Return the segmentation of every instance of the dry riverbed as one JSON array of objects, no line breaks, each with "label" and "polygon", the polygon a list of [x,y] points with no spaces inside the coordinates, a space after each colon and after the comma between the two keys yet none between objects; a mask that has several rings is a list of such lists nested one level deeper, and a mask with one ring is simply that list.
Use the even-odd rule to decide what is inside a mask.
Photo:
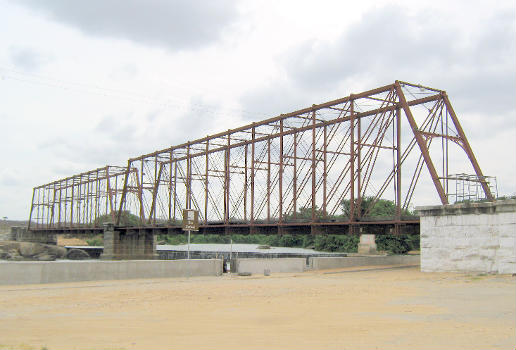
[{"label": "dry riverbed", "polygon": [[243,277],[235,276],[68,283],[0,287],[0,349],[205,349],[440,349],[514,349],[516,342],[516,279],[511,276],[492,276],[440,273],[422,273],[416,268],[394,269],[374,269],[364,267],[327,271]]}]

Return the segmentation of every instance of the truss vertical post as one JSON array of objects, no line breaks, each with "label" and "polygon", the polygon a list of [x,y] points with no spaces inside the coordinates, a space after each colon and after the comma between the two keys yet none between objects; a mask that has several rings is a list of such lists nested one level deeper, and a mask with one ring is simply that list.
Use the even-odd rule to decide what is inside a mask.
[{"label": "truss vertical post", "polygon": [[255,129],[254,122],[252,128],[251,132],[252,136],[251,137],[252,142],[251,145],[251,188],[250,199],[251,203],[250,214],[250,221],[252,225],[254,222],[254,214],[255,192]]},{"label": "truss vertical post", "polygon": [[[396,113],[396,221],[401,222],[401,146],[401,112],[400,108],[397,108]],[[395,233],[399,235],[399,225],[395,225]]]},{"label": "truss vertical post", "polygon": [[312,169],[311,180],[312,178],[311,199],[312,206],[311,211],[311,223],[314,224],[316,216],[315,212],[316,204],[316,114],[315,105],[313,105],[312,116],[312,160],[311,158],[312,163],[311,165]]},{"label": "truss vertical post", "polygon": [[145,159],[141,159],[140,162],[140,171],[139,178],[137,175],[137,183],[139,202],[140,219],[141,223],[144,223],[145,219],[145,213],[143,201],[144,176],[144,165]]},{"label": "truss vertical post", "polygon": [[243,218],[246,223],[247,221],[247,201],[248,181],[248,144],[246,144],[244,148],[245,148],[244,165],[244,188],[243,201],[244,213]]},{"label": "truss vertical post", "polygon": [[64,217],[65,223],[64,227],[66,227],[66,220],[68,213],[68,179],[66,179],[65,182],[65,195],[64,212]]},{"label": "truss vertical post", "polygon": [[169,157],[169,161],[168,165],[169,167],[168,186],[168,220],[170,224],[170,222],[172,218],[172,166],[173,152],[174,151],[170,150]]},{"label": "truss vertical post", "polygon": [[354,168],[355,160],[355,131],[354,127],[355,123],[354,108],[354,102],[352,94],[350,97],[350,156],[349,160],[350,168],[350,190],[349,213],[349,218],[350,224],[349,229],[349,233],[353,235],[353,225],[355,214],[354,216],[355,204],[355,181],[355,166]]},{"label": "truss vertical post", "polygon": [[283,220],[283,165],[283,150],[284,152],[283,146],[284,148],[283,141],[283,119],[281,119],[280,122],[280,141],[279,139],[280,145],[279,166],[279,180],[278,178],[279,184],[279,223],[281,224]]},{"label": "truss vertical post", "polygon": [[267,139],[267,191],[267,222],[271,222],[270,211],[271,205],[270,201],[271,193],[271,138]]},{"label": "truss vertical post", "polygon": [[297,170],[297,132],[296,132],[292,135],[294,136],[293,141],[293,181],[293,218],[295,219],[297,215],[297,176],[298,178]]},{"label": "truss vertical post", "polygon": [[174,175],[173,194],[174,198],[173,203],[173,218],[174,222],[176,221],[177,201],[177,160],[174,160]]},{"label": "truss vertical post", "polygon": [[54,217],[54,209],[56,193],[55,187],[54,189],[53,198],[52,203],[53,201],[50,213],[50,216],[49,225],[53,225]]},{"label": "truss vertical post", "polygon": [[[89,210],[88,213],[87,221],[92,221],[93,213],[93,203],[92,192],[90,188],[91,182],[90,177],[90,173],[88,173],[87,194],[87,201]],[[55,197],[55,192],[54,195]]]},{"label": "truss vertical post", "polygon": [[[157,195],[157,191],[159,186],[158,171],[157,167],[158,165],[158,158],[157,153],[154,157],[154,182],[152,191],[152,200],[155,204],[155,196]],[[157,223],[156,222],[156,219],[155,208],[156,207],[152,208],[152,213],[149,214],[149,223],[152,217],[153,224]],[[115,202],[116,200],[116,190],[115,192]]]},{"label": "truss vertical post", "polygon": [[74,183],[72,178],[71,193],[70,210],[70,227],[73,227],[73,222],[74,202]]},{"label": "truss vertical post", "polygon": [[33,212],[34,208],[34,201],[36,189],[35,187],[33,190],[31,206],[29,217],[28,228],[29,231],[31,229],[32,217]]},{"label": "truss vertical post", "polygon": [[156,203],[157,195],[159,188],[159,184],[160,182],[164,164],[160,163],[159,169],[156,176],[152,194],[152,200],[151,207],[149,215],[148,223],[150,224],[152,219],[154,224],[156,224]]},{"label": "truss vertical post", "polygon": [[[61,213],[62,195],[62,185],[60,182],[59,189],[59,197],[58,214],[58,227],[61,227]],[[95,214],[95,221],[97,217]],[[95,191],[98,192],[98,189]],[[98,174],[97,176],[98,179]],[[98,169],[97,172],[98,173]],[[98,184],[98,182],[96,183]],[[98,187],[98,185],[96,186]]]},{"label": "truss vertical post", "polygon": [[323,127],[323,206],[322,204],[323,214],[325,218],[327,215],[327,126],[326,123]]},{"label": "truss vertical post", "polygon": [[228,135],[228,146],[226,147],[224,157],[225,155],[224,168],[224,223],[226,226],[229,222],[229,204],[230,206],[229,199],[229,161],[230,161],[229,156],[229,133]]},{"label": "truss vertical post", "polygon": [[[99,190],[100,192],[100,186],[99,171],[97,168],[96,172],[95,191],[95,213],[94,222],[96,222],[99,215],[100,209],[99,211],[100,199],[100,195]],[[61,222],[61,196],[62,190],[60,190],[60,196],[59,217],[59,222]],[[125,203],[122,197],[121,199],[121,203]],[[122,194],[123,196],[123,191]]]},{"label": "truss vertical post", "polygon": [[[361,118],[357,118],[357,139],[356,143],[357,149],[356,148],[357,166],[357,204],[355,209],[357,213],[356,217],[360,218],[362,210],[361,211],[362,201],[362,183],[361,179],[362,163],[361,151],[362,145],[361,121]],[[352,100],[351,102],[352,109],[354,104]]]},{"label": "truss vertical post", "polygon": [[206,141],[205,152],[206,150],[205,159],[205,198],[204,209],[205,225],[207,225],[208,221],[208,208],[209,188],[208,189],[209,184],[209,140]]},{"label": "truss vertical post", "polygon": [[187,156],[186,160],[187,166],[186,164],[187,170],[186,179],[185,184],[186,182],[186,209],[191,209],[191,167],[190,146],[190,142],[188,142],[187,149]]}]

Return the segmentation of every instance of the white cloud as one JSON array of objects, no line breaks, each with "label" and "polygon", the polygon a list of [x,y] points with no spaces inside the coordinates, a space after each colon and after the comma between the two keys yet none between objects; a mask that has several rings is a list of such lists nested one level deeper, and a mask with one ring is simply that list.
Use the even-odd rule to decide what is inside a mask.
[{"label": "white cloud", "polygon": [[101,37],[110,37],[130,40],[141,44],[163,46],[173,50],[193,48],[208,44],[219,36],[225,27],[233,21],[236,14],[234,3],[228,0],[207,1],[197,0],[148,0],[144,1],[134,0],[93,0],[85,2],[74,2],[63,0],[40,1],[36,0],[23,0],[16,3],[24,4],[30,8],[41,11],[51,18],[77,28],[86,34]]},{"label": "white cloud", "polygon": [[[484,1],[452,2],[399,0],[395,1],[246,1],[237,3],[226,1],[102,1],[84,2],[24,0],[20,2],[0,0],[0,32],[10,34],[0,38],[0,93],[4,101],[0,110],[0,124],[4,134],[0,146],[4,153],[4,171],[11,176],[4,179],[10,186],[0,185],[0,211],[11,218],[23,219],[28,216],[32,187],[80,172],[107,165],[124,165],[129,158],[248,123],[402,79],[447,90],[485,174],[498,176],[503,193],[515,193],[516,159],[514,154],[516,135],[515,79],[516,37],[513,1],[497,1],[486,7]],[[498,152],[511,144],[511,156]],[[15,173],[17,185],[11,184]]]}]

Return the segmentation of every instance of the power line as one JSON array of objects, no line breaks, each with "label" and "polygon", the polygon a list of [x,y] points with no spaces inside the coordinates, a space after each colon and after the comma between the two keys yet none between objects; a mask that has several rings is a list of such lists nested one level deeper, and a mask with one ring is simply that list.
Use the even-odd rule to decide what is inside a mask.
[{"label": "power line", "polygon": [[[227,111],[233,111],[240,114],[245,114],[251,116],[255,116],[261,119],[266,115],[264,113],[252,112],[241,109],[223,107],[222,110],[218,111],[201,103],[189,101],[186,104],[183,99],[168,96],[165,100],[137,92],[108,87],[77,82],[30,73],[24,72],[14,69],[0,66],[0,74],[3,80],[12,80],[27,84],[78,92],[82,92],[107,98],[117,98],[131,101],[135,103],[143,103],[160,106],[165,109],[177,109],[182,107],[186,109],[206,112],[215,115],[220,115]],[[173,103],[174,98],[177,102]]]}]

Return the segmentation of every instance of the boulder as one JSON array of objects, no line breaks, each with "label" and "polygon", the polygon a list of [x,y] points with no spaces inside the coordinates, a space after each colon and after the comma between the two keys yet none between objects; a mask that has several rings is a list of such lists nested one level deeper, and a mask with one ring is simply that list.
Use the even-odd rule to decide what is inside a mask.
[{"label": "boulder", "polygon": [[7,251],[2,251],[0,254],[0,259],[5,260],[19,261],[24,260],[22,256],[19,253],[17,249],[11,249]]},{"label": "boulder", "polygon": [[0,259],[9,260],[32,260],[49,261],[54,260],[57,258],[64,258],[67,252],[66,248],[57,246],[38,243],[11,241],[0,242]]},{"label": "boulder", "polygon": [[67,259],[76,260],[81,260],[90,259],[90,258],[89,254],[85,251],[81,249],[80,249],[73,248],[67,251],[66,257]]},{"label": "boulder", "polygon": [[23,257],[30,258],[34,256],[38,255],[44,252],[46,247],[42,244],[27,242],[19,242],[19,246],[18,249],[20,253]]},{"label": "boulder", "polygon": [[49,254],[45,252],[42,253],[34,256],[33,255],[33,259],[39,261],[54,261],[56,260],[56,256],[55,255]]}]

